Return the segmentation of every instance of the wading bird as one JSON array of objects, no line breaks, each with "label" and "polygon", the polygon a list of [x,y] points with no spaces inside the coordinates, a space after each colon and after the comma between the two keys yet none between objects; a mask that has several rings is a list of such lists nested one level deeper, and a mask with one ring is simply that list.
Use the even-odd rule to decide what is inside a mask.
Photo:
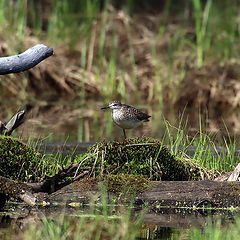
[{"label": "wading bird", "polygon": [[103,110],[106,109],[112,109],[112,118],[115,123],[120,127],[124,130],[123,131],[125,139],[126,139],[126,134],[125,129],[130,129],[135,128],[143,124],[143,122],[147,122],[151,116],[150,116],[131,106],[123,104],[119,101],[111,101],[108,106],[100,108]]}]

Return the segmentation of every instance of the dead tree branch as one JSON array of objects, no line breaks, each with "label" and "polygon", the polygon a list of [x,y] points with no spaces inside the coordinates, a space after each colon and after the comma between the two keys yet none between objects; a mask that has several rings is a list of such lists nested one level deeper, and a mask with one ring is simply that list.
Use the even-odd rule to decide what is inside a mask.
[{"label": "dead tree branch", "polygon": [[33,67],[45,59],[52,55],[53,55],[53,48],[49,48],[46,46],[42,44],[38,44],[20,54],[12,56],[0,58],[0,75],[3,75],[13,73],[17,73],[25,71]]}]

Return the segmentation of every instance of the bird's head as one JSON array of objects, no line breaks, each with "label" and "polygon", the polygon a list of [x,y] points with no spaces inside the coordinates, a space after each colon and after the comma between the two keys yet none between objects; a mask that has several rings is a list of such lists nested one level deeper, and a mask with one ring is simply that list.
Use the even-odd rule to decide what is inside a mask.
[{"label": "bird's head", "polygon": [[103,110],[106,109],[110,109],[109,108],[113,110],[114,109],[121,109],[122,105],[120,101],[114,101],[110,102],[108,106],[100,108]]}]

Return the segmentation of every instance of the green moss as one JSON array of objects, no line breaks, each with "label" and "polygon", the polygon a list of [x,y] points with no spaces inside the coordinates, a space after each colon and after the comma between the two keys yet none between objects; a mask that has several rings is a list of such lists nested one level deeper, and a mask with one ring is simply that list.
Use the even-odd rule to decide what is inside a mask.
[{"label": "green moss", "polygon": [[136,176],[144,176],[152,180],[197,180],[200,176],[200,169],[192,164],[188,161],[179,160],[173,155],[169,151],[159,140],[146,137],[129,138],[122,142],[105,142],[97,143],[90,148],[85,156],[78,159],[81,164],[81,169],[90,169],[91,175],[94,177],[104,174],[113,174],[115,175],[120,173],[129,174]]},{"label": "green moss", "polygon": [[28,182],[36,180],[37,175],[40,175],[39,160],[40,160],[38,154],[30,147],[23,143],[17,139],[10,137],[4,136],[0,136],[0,175],[14,180],[28,181]]},{"label": "green moss", "polygon": [[141,193],[148,189],[150,186],[150,181],[146,179],[146,178],[142,176],[138,176],[138,177],[133,175],[123,174],[122,173],[120,174],[114,175],[110,174],[105,177],[105,180],[108,191],[117,194],[123,193],[128,194],[134,194]]}]

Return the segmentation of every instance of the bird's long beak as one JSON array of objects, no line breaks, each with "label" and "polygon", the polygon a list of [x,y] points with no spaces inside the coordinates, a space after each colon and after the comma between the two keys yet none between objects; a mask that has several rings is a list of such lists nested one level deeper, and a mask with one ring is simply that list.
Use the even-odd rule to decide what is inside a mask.
[{"label": "bird's long beak", "polygon": [[101,110],[109,109],[111,107],[107,106],[105,107],[101,107]]}]

